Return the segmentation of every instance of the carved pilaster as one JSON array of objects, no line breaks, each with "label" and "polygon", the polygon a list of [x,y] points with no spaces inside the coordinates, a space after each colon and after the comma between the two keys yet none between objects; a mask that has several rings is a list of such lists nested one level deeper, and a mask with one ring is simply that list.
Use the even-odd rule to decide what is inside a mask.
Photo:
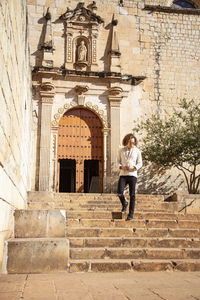
[{"label": "carved pilaster", "polygon": [[40,114],[41,118],[40,123],[41,123],[40,136],[40,153],[39,162],[40,160],[39,169],[39,190],[42,191],[49,191],[50,189],[50,160],[51,138],[51,118],[53,99],[54,101],[55,90],[54,85],[50,82],[46,82],[41,84],[40,92],[41,100],[40,108],[41,112]]},{"label": "carved pilaster", "polygon": [[109,174],[108,161],[108,138],[110,131],[110,129],[108,128],[104,128],[103,130],[102,128],[104,143],[104,165],[103,176],[104,180],[103,185],[104,189],[103,187],[104,192],[108,191],[108,184],[109,186],[108,178]]},{"label": "carved pilaster", "polygon": [[117,163],[117,159],[118,151],[120,143],[120,106],[123,96],[122,94],[123,90],[119,87],[110,87],[108,91],[108,99],[110,106],[110,121],[111,129],[110,144],[110,148],[111,158],[110,163],[111,177],[112,177],[116,176],[118,170]]},{"label": "carved pilaster", "polygon": [[121,102],[123,97],[122,92],[123,92],[122,88],[118,87],[112,87],[110,88],[109,88],[108,92],[109,96],[108,94],[108,98],[110,105],[110,107],[120,107]]}]

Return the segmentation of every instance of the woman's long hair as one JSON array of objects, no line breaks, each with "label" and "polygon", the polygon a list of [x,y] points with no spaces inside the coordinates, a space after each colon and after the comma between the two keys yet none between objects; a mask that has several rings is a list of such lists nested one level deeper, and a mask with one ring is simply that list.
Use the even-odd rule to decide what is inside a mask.
[{"label": "woman's long hair", "polygon": [[128,134],[124,137],[122,142],[123,146],[127,146],[128,143],[130,139],[134,138],[136,147],[138,143],[138,142],[137,138],[131,133]]}]

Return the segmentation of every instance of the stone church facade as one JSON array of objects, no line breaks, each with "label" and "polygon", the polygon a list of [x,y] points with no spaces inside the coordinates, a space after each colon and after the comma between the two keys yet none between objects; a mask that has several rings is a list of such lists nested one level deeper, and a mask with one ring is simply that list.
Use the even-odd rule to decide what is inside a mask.
[{"label": "stone church facade", "polygon": [[[2,115],[0,126],[1,141],[0,158],[0,180],[1,186],[0,205],[1,209],[0,228],[0,259],[3,252],[3,241],[12,235],[13,209],[26,207],[27,191],[76,192],[115,192],[118,173],[116,159],[121,140],[125,134],[132,131],[134,123],[155,113],[164,116],[166,109],[170,114],[182,98],[199,100],[200,88],[200,49],[199,45],[200,29],[200,1],[180,1],[164,0],[160,1],[122,0],[75,1],[57,0],[19,0],[15,1],[1,1],[0,6],[2,34],[0,38],[1,80],[0,96]],[[149,192],[166,193],[183,186],[179,176],[174,170],[161,178],[159,174],[154,173],[145,167],[141,171],[138,186],[138,192]]]},{"label": "stone church facade", "polygon": [[[30,40],[30,53],[33,78],[34,143],[32,189],[69,192],[86,192],[90,191],[103,192],[116,191],[117,174],[116,157],[122,138],[127,132],[131,132],[135,122],[148,116],[154,112],[162,116],[166,110],[170,113],[182,98],[199,99],[199,16],[198,3],[192,4],[187,8],[181,7],[182,2],[163,1],[162,6],[142,1],[87,1],[83,2],[73,1],[37,1],[29,0],[28,5]],[[165,191],[181,185],[180,177],[176,174],[165,177]],[[148,184],[148,170],[143,170],[140,175],[147,176],[145,187],[141,180],[140,191],[145,192],[151,188]],[[98,126],[94,129],[92,118],[96,119]]]}]

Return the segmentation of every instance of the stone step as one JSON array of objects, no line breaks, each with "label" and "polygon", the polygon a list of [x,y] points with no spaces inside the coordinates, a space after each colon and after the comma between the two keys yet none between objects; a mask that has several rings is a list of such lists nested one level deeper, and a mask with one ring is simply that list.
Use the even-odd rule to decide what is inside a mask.
[{"label": "stone step", "polygon": [[116,220],[100,219],[67,219],[67,226],[70,227],[82,227],[80,228],[88,227],[92,228],[94,227],[101,228],[105,227],[110,228],[110,227],[115,228],[165,228],[185,228],[189,229],[192,228],[197,229],[195,228],[200,228],[200,220],[196,221],[188,220],[156,220],[158,219],[142,220],[136,219],[129,221],[124,220],[120,220],[114,219]]},{"label": "stone step", "polygon": [[200,261],[198,260],[188,259],[184,260],[180,259],[173,260],[143,260],[145,259],[132,260],[128,259],[124,260],[114,260],[106,261],[104,258],[99,260],[70,260],[69,267],[69,272],[117,272],[138,271],[143,272],[166,271],[187,271],[191,272],[196,271],[200,271]]},{"label": "stone step", "polygon": [[[69,203],[65,203],[45,202],[32,202],[28,204],[28,209],[33,210],[43,210],[41,209],[48,210],[52,209],[61,210],[67,210],[67,211],[72,210],[87,211],[85,210],[92,211],[121,211],[121,206],[120,204],[112,206],[113,205],[98,205],[94,206],[88,205],[82,205]],[[177,212],[177,203],[162,203],[164,204],[159,207],[148,207],[142,206],[140,207],[136,205],[135,209],[136,213],[137,211],[154,212]]]},{"label": "stone step", "polygon": [[[90,198],[84,199],[78,199],[74,198],[70,199],[66,198],[67,199],[48,199],[44,201],[41,201],[41,199],[35,199],[27,202],[30,202],[28,203],[35,202],[53,202],[58,203],[62,202],[67,203],[88,204],[93,204],[95,205],[99,203],[108,205],[109,204],[115,205],[120,203],[120,201],[118,197],[114,199],[105,199],[102,197],[103,198],[95,199],[88,199]],[[160,201],[153,199],[147,199],[149,200],[138,199],[137,197],[136,201],[138,204],[142,204],[146,205],[151,204],[153,205],[165,203],[173,203],[171,202],[164,201]],[[129,201],[129,197],[126,197],[127,201]]]},{"label": "stone step", "polygon": [[134,237],[124,238],[118,237],[120,238],[100,238],[93,237],[89,238],[69,238],[69,241],[70,249],[75,248],[82,248],[87,247],[85,248],[94,247],[114,247],[114,248],[118,247],[123,248],[200,248],[200,240],[196,238],[190,239],[192,238],[138,238]]},{"label": "stone step", "polygon": [[105,260],[114,259],[170,259],[199,259],[200,263],[200,248],[185,248],[181,249],[175,248],[136,248],[118,248],[120,247],[114,248],[89,248],[83,247],[85,248],[70,248],[70,259],[107,259]]},{"label": "stone step", "polygon": [[[158,212],[137,212],[137,210],[134,214],[134,220],[142,219],[146,220],[153,219],[176,220],[200,220],[200,214],[186,214],[188,215],[178,213]],[[94,211],[90,211],[84,210],[86,211],[82,211],[76,210],[78,211],[74,211],[70,210],[72,211],[67,211],[67,218],[72,219],[124,219],[128,216],[127,215],[120,212],[98,211],[99,212]]]},{"label": "stone step", "polygon": [[[43,192],[29,192],[28,195],[28,202],[38,202],[36,201],[43,202],[55,201],[66,200],[78,200],[82,201],[86,200],[100,200],[98,201],[104,200],[115,201],[119,201],[118,196],[115,194],[110,194],[102,193],[104,194],[90,193],[63,193]],[[165,196],[161,195],[145,194],[136,194],[136,199],[144,201],[156,201],[156,202],[165,200]],[[126,194],[126,197],[128,197],[128,194]]]},{"label": "stone step", "polygon": [[[73,209],[78,208],[85,208],[86,211],[89,208],[95,209],[96,208],[102,208],[102,210],[109,209],[116,209],[114,208],[121,210],[121,204],[120,202],[114,203],[107,203],[109,204],[99,202],[95,203],[87,203],[67,202],[30,202],[28,205],[29,208],[38,205],[38,207],[43,205],[54,208],[55,207],[68,209],[73,208]],[[137,208],[135,209],[152,209],[165,210],[169,209],[173,210],[177,208],[177,203],[167,203],[163,202],[163,203],[154,204],[148,203],[149,204],[141,203],[136,203],[135,207]]]},{"label": "stone step", "polygon": [[66,230],[66,236],[69,237],[159,237],[164,238],[168,237],[168,238],[172,237],[181,238],[200,238],[200,230],[198,229],[177,229],[171,228],[173,229],[163,228],[94,228],[86,228],[67,227]]},{"label": "stone step", "polygon": [[14,215],[14,221],[15,219],[14,228],[14,236],[17,238],[52,237],[65,237],[66,217],[66,210],[15,210]]},{"label": "stone step", "polygon": [[7,241],[8,260],[7,261],[7,272],[11,274],[12,273],[21,273],[19,274],[28,273],[45,273],[63,271],[67,270],[69,255],[69,241],[65,238],[27,238],[25,239],[11,239]]}]

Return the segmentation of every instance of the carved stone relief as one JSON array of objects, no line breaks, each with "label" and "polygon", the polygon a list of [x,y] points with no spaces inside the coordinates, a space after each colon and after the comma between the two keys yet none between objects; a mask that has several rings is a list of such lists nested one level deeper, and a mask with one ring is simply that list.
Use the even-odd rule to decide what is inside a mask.
[{"label": "carved stone relief", "polygon": [[[75,107],[81,107],[75,101],[71,101],[70,104],[65,104],[63,107],[59,108],[56,114],[54,114],[54,119],[51,124],[52,124],[52,128],[58,127],[59,121],[62,116],[66,111]],[[108,128],[107,116],[105,115],[103,110],[99,109],[98,105],[91,103],[93,102],[88,101],[83,105],[82,106],[89,109],[97,114],[100,119],[101,120],[104,127],[104,129]]]},{"label": "carved stone relief", "polygon": [[104,22],[102,18],[94,13],[97,9],[95,0],[85,8],[84,5],[86,5],[82,2],[78,3],[76,8],[71,11],[68,7],[66,12],[60,16],[60,19],[64,21],[65,25],[65,34],[64,32],[66,47],[66,55],[65,68],[70,69],[74,68],[78,70],[92,70],[92,66],[97,64],[97,40],[100,23],[101,24]]}]

